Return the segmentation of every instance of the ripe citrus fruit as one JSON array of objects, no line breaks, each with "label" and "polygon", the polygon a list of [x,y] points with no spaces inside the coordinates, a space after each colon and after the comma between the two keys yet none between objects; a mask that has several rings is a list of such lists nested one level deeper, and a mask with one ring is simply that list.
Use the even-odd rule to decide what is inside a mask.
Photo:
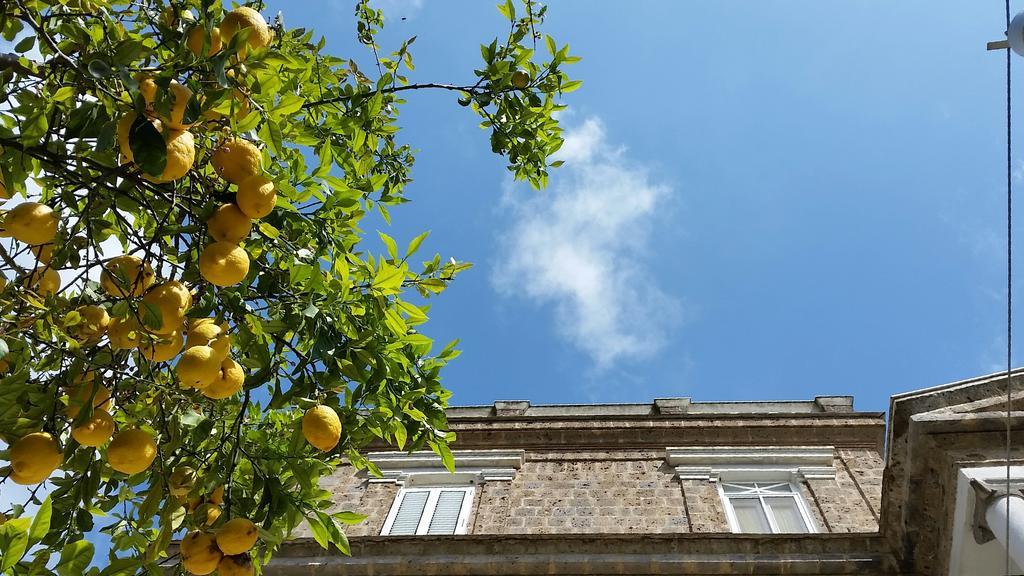
[{"label": "ripe citrus fruit", "polygon": [[238,243],[249,235],[252,225],[251,219],[235,204],[227,203],[218,207],[207,221],[208,231],[215,241],[222,242]]},{"label": "ripe citrus fruit", "polygon": [[169,116],[162,119],[167,127],[173,130],[186,130],[191,126],[191,122],[186,124],[184,120],[187,105],[193,97],[193,93],[191,89],[184,85],[176,81],[172,81],[169,85],[169,89],[171,104]]},{"label": "ripe citrus fruit", "polygon": [[259,149],[249,141],[241,138],[235,138],[224,142],[214,151],[211,157],[211,162],[219,175],[229,182],[239,184],[250,177],[261,173],[262,158]]},{"label": "ripe citrus fruit", "polygon": [[139,73],[135,77],[139,84],[139,90],[144,100],[147,107],[151,107],[155,101],[158,87],[154,79],[149,74]]},{"label": "ripe citrus fruit", "polygon": [[218,377],[200,392],[205,396],[212,399],[222,399],[227,398],[241,391],[245,376],[242,366],[234,360],[230,358],[225,358],[222,362]]},{"label": "ripe citrus fruit", "polygon": [[28,244],[45,244],[51,242],[56,237],[58,220],[56,213],[47,205],[35,202],[23,202],[9,211],[4,219],[4,227],[15,239]]},{"label": "ripe citrus fruit", "polygon": [[196,509],[195,516],[196,522],[202,525],[209,526],[213,525],[218,520],[222,513],[222,510],[219,505],[212,503],[204,503]]},{"label": "ripe citrus fruit", "polygon": [[217,546],[225,555],[234,555],[246,553],[254,546],[258,538],[258,530],[254,523],[244,518],[233,518],[222,526],[216,537]]},{"label": "ripe citrus fruit", "polygon": [[341,424],[339,416],[332,408],[322,405],[318,405],[306,411],[302,420],[302,432],[307,441],[313,446],[322,451],[326,452],[334,449],[340,440],[341,430]]},{"label": "ripe citrus fruit", "polygon": [[145,470],[151,465],[157,454],[157,446],[151,434],[139,429],[129,429],[116,435],[107,449],[107,460],[111,467],[116,471],[131,475]]},{"label": "ripe citrus fruit", "polygon": [[36,258],[38,263],[43,264],[49,264],[51,261],[54,248],[54,244],[50,243],[46,244],[36,245],[31,247],[31,251]]},{"label": "ripe citrus fruit", "polygon": [[177,364],[175,369],[182,386],[186,388],[190,387],[201,389],[207,387],[219,377],[221,361],[215,350],[208,346],[194,346],[183,353]]},{"label": "ripe citrus fruit", "polygon": [[13,189],[9,189],[6,184],[3,178],[2,174],[0,174],[0,199],[10,199],[13,195]]},{"label": "ripe citrus fruit", "polygon": [[179,466],[173,470],[172,474],[168,479],[168,486],[171,494],[178,497],[187,495],[195,485],[198,478],[196,471],[192,468],[188,466]]},{"label": "ripe citrus fruit", "polygon": [[240,209],[246,216],[256,219],[261,218],[271,213],[276,203],[276,191],[274,183],[262,175],[256,175],[248,178],[239,185],[236,197],[236,201]]},{"label": "ripe citrus fruit", "polygon": [[195,144],[193,135],[188,130],[180,130],[170,129],[163,132],[166,148],[166,166],[160,175],[143,174],[147,179],[159,183],[169,182],[181,178],[192,168],[195,158]]},{"label": "ripe citrus fruit", "polygon": [[44,297],[56,293],[60,288],[61,281],[59,273],[55,270],[48,267],[35,269],[25,280],[24,286]]},{"label": "ripe citrus fruit", "polygon": [[104,264],[104,269],[100,277],[100,283],[106,293],[112,297],[140,296],[152,285],[155,275],[149,263],[144,264],[140,258],[130,255],[123,255],[113,258]]},{"label": "ripe citrus fruit", "polygon": [[248,255],[244,249],[230,242],[214,242],[205,248],[199,258],[199,266],[201,275],[208,281],[215,285],[224,287],[234,285],[242,281],[248,273],[249,267],[249,260]]},{"label": "ripe citrus fruit", "polygon": [[[219,28],[215,27],[208,32],[204,26],[200,25],[192,28],[188,33],[186,43],[187,47],[196,57],[211,56],[220,51],[222,46],[221,35]],[[209,45],[205,44],[209,39]]]},{"label": "ripe citrus fruit", "polygon": [[225,16],[220,25],[221,38],[224,43],[229,44],[234,35],[241,29],[248,29],[249,33],[245,45],[238,47],[239,58],[244,58],[249,48],[257,49],[269,45],[272,38],[270,30],[265,20],[259,12],[249,7],[238,7]]},{"label": "ripe citrus fruit", "polygon": [[72,437],[81,445],[89,447],[98,447],[104,444],[113,434],[115,426],[112,416],[106,410],[95,410],[89,419],[82,423],[72,428],[71,433]]},{"label": "ripe citrus fruit", "polygon": [[24,436],[13,443],[10,448],[9,455],[11,466],[13,470],[11,477],[17,484],[37,484],[47,479],[60,465],[63,459],[62,455],[53,436],[45,432],[36,432]]},{"label": "ripe citrus fruit", "polygon": [[215,318],[199,318],[190,321],[186,342],[186,347],[189,348],[199,345],[210,345],[212,341],[224,334],[226,334],[228,329],[228,325],[225,321],[218,325]]},{"label": "ripe citrus fruit", "polygon": [[210,574],[216,570],[223,554],[216,544],[216,539],[213,534],[205,532],[190,532],[181,542],[180,549],[183,566],[189,573],[200,576]]},{"label": "ripe citrus fruit", "polygon": [[[179,330],[183,327],[186,315],[192,304],[192,297],[187,287],[179,281],[169,281],[154,287],[143,296],[143,302],[159,310],[161,317],[160,326],[148,326],[151,331],[158,334],[169,334]],[[145,318],[146,311],[140,307],[140,318]]]},{"label": "ripe citrus fruit", "polygon": [[232,556],[224,556],[218,566],[218,576],[252,576],[254,572],[252,561],[248,554]]},{"label": "ripe citrus fruit", "polygon": [[142,331],[137,320],[133,317],[123,318],[119,317],[115,317],[111,319],[107,332],[108,339],[112,348],[116,350],[132,349],[140,346],[142,335]]},{"label": "ripe citrus fruit", "polygon": [[71,327],[71,332],[77,340],[85,342],[94,342],[99,340],[108,329],[110,322],[110,318],[106,310],[98,305],[86,305],[80,307],[76,310],[80,316],[79,323]]},{"label": "ripe citrus fruit", "polygon": [[224,486],[219,484],[210,494],[208,500],[212,503],[218,505],[222,504],[224,500]]},{"label": "ripe citrus fruit", "polygon": [[180,331],[175,331],[170,334],[164,335],[148,335],[142,340],[138,346],[140,354],[152,362],[163,362],[171,360],[181,351],[183,343],[183,338]]},{"label": "ripe citrus fruit", "polygon": [[69,387],[68,392],[69,400],[65,413],[72,419],[76,418],[83,407],[91,406],[93,410],[100,410],[109,411],[112,405],[112,399],[111,392],[104,385],[89,378],[84,382],[80,382]]}]

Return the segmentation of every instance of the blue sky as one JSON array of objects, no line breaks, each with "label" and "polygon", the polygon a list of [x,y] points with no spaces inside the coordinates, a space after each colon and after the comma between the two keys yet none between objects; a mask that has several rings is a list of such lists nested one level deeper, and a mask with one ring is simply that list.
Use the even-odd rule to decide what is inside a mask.
[{"label": "blue sky", "polygon": [[[420,149],[407,204],[393,212],[394,224],[366,223],[403,241],[432,229],[424,248],[477,264],[434,304],[426,331],[440,341],[461,337],[464,353],[444,376],[459,405],[513,399],[549,402],[648,401],[654,397],[690,396],[698,400],[807,398],[827,394],[855,394],[859,409],[885,410],[890,395],[998,370],[1005,364],[1003,55],[985,51],[985,42],[1002,37],[1002,11],[949,1],[870,2],[866,1],[642,1],[623,3],[561,0],[550,7],[546,30],[584,59],[572,71],[585,85],[568,98],[566,166],[555,173],[550,189],[538,193],[510,181],[473,117],[447,93],[412,93],[402,115],[403,139]],[[385,0],[392,21],[381,39],[385,50],[416,34],[414,81],[471,82],[479,46],[505,29],[492,3],[476,1]],[[352,54],[350,2],[269,2],[268,15],[283,9],[288,26],[311,26],[327,36],[330,51]]]}]

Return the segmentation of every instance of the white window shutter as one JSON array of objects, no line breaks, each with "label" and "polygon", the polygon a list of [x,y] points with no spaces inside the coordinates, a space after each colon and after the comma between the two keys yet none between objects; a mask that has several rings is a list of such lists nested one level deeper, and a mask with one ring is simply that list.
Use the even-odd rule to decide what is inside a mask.
[{"label": "white window shutter", "polygon": [[429,492],[423,491],[411,491],[405,493],[400,504],[389,532],[390,535],[414,535],[420,522],[429,494]]},{"label": "white window shutter", "polygon": [[428,527],[427,534],[455,534],[466,494],[465,490],[442,490],[439,495]]}]

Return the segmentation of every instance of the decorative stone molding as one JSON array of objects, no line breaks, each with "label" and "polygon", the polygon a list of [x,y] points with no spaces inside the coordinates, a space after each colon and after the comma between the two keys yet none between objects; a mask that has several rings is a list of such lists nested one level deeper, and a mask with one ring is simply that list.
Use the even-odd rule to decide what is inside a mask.
[{"label": "decorative stone molding", "polygon": [[525,415],[531,404],[529,401],[495,401],[494,406],[495,416],[518,416]]},{"label": "decorative stone molding", "polygon": [[456,468],[454,473],[448,472],[444,467],[440,456],[430,451],[407,452],[374,452],[367,454],[367,458],[381,470],[382,477],[370,476],[370,483],[396,483],[408,486],[431,484],[472,484],[493,481],[511,481],[525,461],[525,450],[457,450],[452,452],[455,458]]},{"label": "decorative stone molding", "polygon": [[666,415],[679,415],[688,413],[691,402],[691,398],[687,397],[681,398],[660,398],[654,400],[654,404],[657,409],[659,414]]},{"label": "decorative stone molding", "polygon": [[747,480],[772,480],[835,479],[834,450],[833,446],[784,446],[738,447],[724,446],[720,447],[679,447],[666,449],[666,462],[675,468],[677,478],[713,481],[722,479],[738,481]]}]

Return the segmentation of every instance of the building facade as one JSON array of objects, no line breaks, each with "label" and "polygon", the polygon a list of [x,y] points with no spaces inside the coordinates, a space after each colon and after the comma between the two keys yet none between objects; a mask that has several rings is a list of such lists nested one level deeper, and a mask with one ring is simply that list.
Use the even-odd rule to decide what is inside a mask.
[{"label": "building facade", "polygon": [[659,399],[649,404],[532,405],[525,401],[500,401],[488,406],[450,408],[457,470],[448,474],[435,454],[376,451],[366,455],[383,472],[380,477],[342,466],[324,485],[336,494],[336,508],[367,514],[367,520],[349,529],[352,557],[326,552],[304,534],[284,547],[265,573],[275,575],[307,574],[470,575],[515,574],[865,574],[869,575],[926,574],[994,576],[1007,549],[998,538],[975,538],[975,515],[1002,494],[983,493],[1006,460],[998,430],[1006,430],[1005,377],[992,376],[894,397],[887,422],[884,413],[854,411],[852,396],[830,396],[802,402],[693,402],[685,398]]}]

